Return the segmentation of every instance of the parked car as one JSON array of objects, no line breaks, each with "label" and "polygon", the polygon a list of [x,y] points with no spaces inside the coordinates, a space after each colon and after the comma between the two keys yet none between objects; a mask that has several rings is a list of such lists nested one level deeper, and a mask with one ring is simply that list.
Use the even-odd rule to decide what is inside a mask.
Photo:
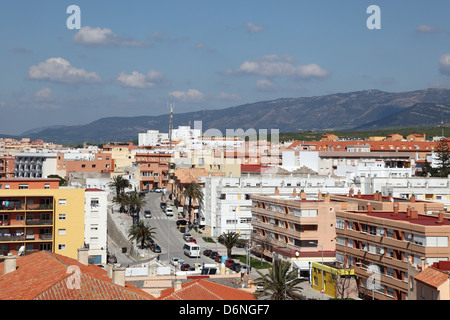
[{"label": "parked car", "polygon": [[155,243],[151,246],[151,250],[156,253],[161,253],[161,250],[160,246]]},{"label": "parked car", "polygon": [[150,192],[156,192],[156,189],[158,188],[154,188],[149,191]]},{"label": "parked car", "polygon": [[171,260],[170,264],[175,265],[173,266],[177,266],[183,263],[184,261],[184,260],[177,257],[173,257]]},{"label": "parked car", "polygon": [[216,255],[214,259],[216,262],[220,263],[221,261],[222,256],[220,255]]},{"label": "parked car", "polygon": [[209,249],[205,249],[203,252],[203,255],[208,256],[210,256],[212,252],[213,251]]},{"label": "parked car", "polygon": [[144,213],[144,217],[147,218],[151,218],[152,216],[151,211],[149,210],[145,210]]},{"label": "parked car", "polygon": [[190,269],[190,265],[186,263],[184,264],[183,264],[180,266],[180,270],[183,271],[188,271]]},{"label": "parked car", "polygon": [[167,206],[168,205],[164,202],[160,202],[160,207],[163,211]]},{"label": "parked car", "polygon": [[225,262],[225,266],[229,268],[236,262],[232,259],[227,259]]},{"label": "parked car", "polygon": [[239,264],[237,264],[235,265],[233,270],[236,272],[243,272],[247,271],[247,266],[245,265]]},{"label": "parked car", "polygon": [[176,224],[177,226],[182,225],[187,225],[188,223],[187,221],[183,219],[180,219],[176,221]]},{"label": "parked car", "polygon": [[193,243],[197,244],[197,240],[196,242],[195,238],[191,237],[187,239],[187,242]]},{"label": "parked car", "polygon": [[242,266],[240,263],[236,262],[234,262],[229,268],[234,271],[239,272],[235,269],[239,269],[240,271],[240,267]]},{"label": "parked car", "polygon": [[147,242],[150,246],[154,244],[155,243],[153,239],[149,237],[147,238]]},{"label": "parked car", "polygon": [[210,258],[215,259],[215,258],[218,254],[218,252],[216,251],[212,251],[210,255],[209,256]]},{"label": "parked car", "polygon": [[155,192],[158,193],[162,192],[161,191],[161,188],[157,187],[156,189],[155,187]]}]

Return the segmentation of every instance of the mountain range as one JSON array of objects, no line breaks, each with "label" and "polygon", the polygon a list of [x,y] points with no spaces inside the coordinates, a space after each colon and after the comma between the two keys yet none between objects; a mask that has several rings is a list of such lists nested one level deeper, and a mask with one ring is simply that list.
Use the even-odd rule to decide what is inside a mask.
[{"label": "mountain range", "polygon": [[[173,128],[183,125],[193,125],[195,121],[201,120],[203,132],[210,128],[219,129],[225,136],[227,129],[259,130],[264,129],[277,129],[281,132],[294,132],[312,130],[320,131],[333,130],[356,130],[360,131],[386,128],[422,126],[431,126],[450,122],[450,89],[425,89],[413,91],[393,93],[376,90],[367,90],[345,93],[338,93],[320,96],[292,98],[283,98],[246,104],[218,110],[205,110],[183,113],[175,113],[173,117]],[[154,116],[118,117],[102,118],[85,125],[59,126],[29,130],[20,136],[58,143],[104,143],[116,141],[128,141],[137,140],[138,134],[151,129],[163,132],[168,132],[169,124],[169,114]]]}]

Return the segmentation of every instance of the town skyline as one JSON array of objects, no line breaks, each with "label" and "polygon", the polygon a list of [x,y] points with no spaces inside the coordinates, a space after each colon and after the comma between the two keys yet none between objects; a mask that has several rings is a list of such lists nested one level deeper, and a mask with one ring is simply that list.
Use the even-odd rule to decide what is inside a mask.
[{"label": "town skyline", "polygon": [[[2,134],[17,134],[41,126],[86,124],[100,118],[114,116],[160,115],[168,112],[168,100],[173,102],[177,113],[201,110],[213,110],[260,101],[372,89],[390,92],[409,91],[432,87],[447,88],[450,71],[449,49],[446,43],[450,29],[445,14],[450,8],[448,3],[437,1],[431,4],[419,1],[390,3],[385,1],[355,3],[343,5],[325,1],[315,3],[303,1],[259,2],[212,4],[202,1],[187,3],[177,1],[170,4],[141,2],[133,6],[114,3],[97,2],[93,4],[85,1],[53,3],[48,0],[37,3],[7,3],[1,14],[3,47],[0,54],[3,59],[3,85],[0,94],[0,109],[3,115]],[[71,15],[67,10],[71,4],[80,7],[80,29],[69,29],[66,24]],[[369,29],[367,23],[371,16],[367,11],[371,5],[379,6],[381,29]]]}]

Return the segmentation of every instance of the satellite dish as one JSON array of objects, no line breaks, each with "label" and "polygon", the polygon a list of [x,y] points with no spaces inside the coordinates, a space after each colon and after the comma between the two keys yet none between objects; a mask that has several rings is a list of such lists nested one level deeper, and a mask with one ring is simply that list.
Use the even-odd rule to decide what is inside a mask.
[{"label": "satellite dish", "polygon": [[24,254],[25,247],[22,245],[18,251],[18,256],[23,256]]}]

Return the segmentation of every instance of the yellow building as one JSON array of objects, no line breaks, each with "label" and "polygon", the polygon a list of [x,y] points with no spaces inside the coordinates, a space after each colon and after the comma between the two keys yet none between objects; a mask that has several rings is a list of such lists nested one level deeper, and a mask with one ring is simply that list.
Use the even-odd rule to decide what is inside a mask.
[{"label": "yellow building", "polygon": [[26,254],[42,250],[46,250],[72,258],[77,259],[77,249],[84,245],[84,209],[85,193],[84,189],[1,189],[0,194],[0,254],[6,255],[10,253],[17,254]]},{"label": "yellow building", "polygon": [[336,298],[354,298],[358,297],[357,283],[354,271],[352,268],[343,268],[339,266],[341,264],[334,262],[324,262],[323,267],[323,284],[322,281],[322,263],[316,262],[312,262],[312,288],[320,292],[321,292],[323,286],[324,294]]}]

